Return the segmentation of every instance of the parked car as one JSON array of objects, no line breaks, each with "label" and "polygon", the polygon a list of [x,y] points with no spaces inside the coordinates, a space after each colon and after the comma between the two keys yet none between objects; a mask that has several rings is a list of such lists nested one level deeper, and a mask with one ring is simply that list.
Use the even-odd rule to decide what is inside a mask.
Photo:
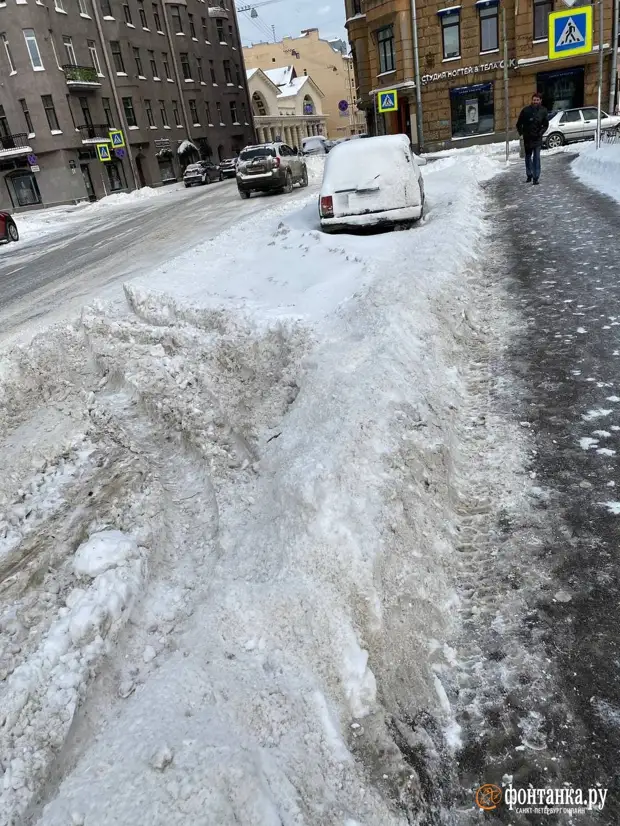
[{"label": "parked car", "polygon": [[306,164],[302,156],[287,145],[282,143],[270,143],[260,145],[248,146],[240,153],[237,166],[236,177],[238,190],[242,198],[250,198],[252,191],[277,191],[290,193],[294,184],[298,182],[301,187],[308,186],[308,176]]},{"label": "parked car", "polygon": [[324,231],[331,232],[368,227],[393,227],[399,224],[410,224],[422,218],[424,205],[424,182],[419,167],[427,161],[415,155],[412,150],[409,138],[405,135],[390,135],[358,140],[350,140],[336,146],[326,158],[324,174],[319,200],[320,223]]},{"label": "parked car", "polygon": [[302,153],[305,155],[310,155],[327,154],[330,150],[332,143],[322,136],[310,136],[302,139]]},{"label": "parked car", "polygon": [[[556,148],[570,142],[591,139],[595,138],[597,123],[597,107],[581,107],[579,108],[567,109],[554,112],[550,118],[549,126],[543,137],[543,145],[547,148]],[[616,132],[620,134],[620,117],[608,115],[605,111],[601,111],[601,132]]]},{"label": "parked car", "polygon": [[222,174],[224,178],[233,178],[236,174],[237,158],[229,158],[221,161],[219,165]]},{"label": "parked car", "polygon": [[195,185],[209,184],[213,181],[219,181],[223,180],[223,173],[218,165],[210,161],[198,161],[200,162],[190,164],[186,169],[183,176],[185,187],[189,187]]},{"label": "parked car", "polygon": [[0,211],[0,241],[7,243],[11,242],[17,242],[19,239],[19,232],[12,216],[8,212]]}]

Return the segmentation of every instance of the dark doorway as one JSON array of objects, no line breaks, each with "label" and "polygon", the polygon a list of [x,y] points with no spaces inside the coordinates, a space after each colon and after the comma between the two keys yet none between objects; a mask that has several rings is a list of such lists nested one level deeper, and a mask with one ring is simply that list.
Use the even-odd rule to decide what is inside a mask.
[{"label": "dark doorway", "polygon": [[142,156],[137,156],[135,160],[139,181],[141,187],[146,187],[147,185],[142,163]]},{"label": "dark doorway", "polygon": [[87,194],[90,201],[96,201],[96,195],[93,184],[88,164],[81,164],[80,167],[82,173]]}]

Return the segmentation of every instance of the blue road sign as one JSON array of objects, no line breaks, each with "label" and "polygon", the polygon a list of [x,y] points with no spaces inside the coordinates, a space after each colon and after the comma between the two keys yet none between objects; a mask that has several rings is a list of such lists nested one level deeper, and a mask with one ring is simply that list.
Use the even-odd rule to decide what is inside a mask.
[{"label": "blue road sign", "polygon": [[378,109],[380,113],[390,112],[398,110],[398,95],[397,90],[389,90],[378,93]]},{"label": "blue road sign", "polygon": [[564,58],[587,53],[592,51],[592,6],[585,6],[574,9],[566,9],[549,14],[549,59],[555,59]]},{"label": "blue road sign", "polygon": [[28,164],[32,166],[37,164],[37,156],[34,154],[30,154],[27,156],[27,160]]},{"label": "blue road sign", "polygon": [[123,148],[117,148],[119,149],[115,149],[115,156],[120,159],[124,158],[125,156],[125,149]]}]

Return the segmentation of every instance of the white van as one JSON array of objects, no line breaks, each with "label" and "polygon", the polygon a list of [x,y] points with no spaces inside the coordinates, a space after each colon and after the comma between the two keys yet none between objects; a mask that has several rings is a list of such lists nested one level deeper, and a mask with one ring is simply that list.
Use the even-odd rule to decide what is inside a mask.
[{"label": "white van", "polygon": [[413,154],[408,136],[402,134],[347,141],[338,145],[327,155],[319,202],[319,211],[322,230],[329,232],[363,227],[386,226],[417,221],[422,217],[424,204],[424,184],[419,166],[425,164],[426,160]]}]

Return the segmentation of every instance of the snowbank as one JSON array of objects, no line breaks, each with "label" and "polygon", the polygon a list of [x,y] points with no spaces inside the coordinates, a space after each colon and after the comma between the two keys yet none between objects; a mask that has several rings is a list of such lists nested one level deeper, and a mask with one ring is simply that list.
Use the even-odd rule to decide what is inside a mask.
[{"label": "snowbank", "polygon": [[114,193],[102,198],[91,205],[92,210],[110,207],[125,206],[129,206],[136,202],[142,202],[159,196],[167,191],[165,188],[160,188],[142,187],[142,188],[127,192]]},{"label": "snowbank", "polygon": [[620,202],[620,143],[610,144],[604,144],[597,150],[593,144],[582,147],[579,155],[572,164],[572,170],[582,183]]},{"label": "snowbank", "polygon": [[0,448],[12,472],[0,481],[0,504],[6,515],[8,605],[0,619],[5,681],[0,686],[0,707],[4,711],[2,826],[26,812],[41,826],[141,823],[270,826],[280,824],[395,826],[439,816],[445,779],[460,737],[445,685],[453,656],[446,646],[459,602],[452,579],[457,513],[472,480],[463,478],[458,420],[467,418],[478,287],[476,249],[487,232],[479,183],[499,167],[486,155],[425,167],[429,215],[412,231],[365,237],[320,234],[315,197],[291,214],[286,203],[190,252],[143,280],[126,286],[127,308],[93,305],[75,325],[48,333],[4,359],[0,413]]}]

